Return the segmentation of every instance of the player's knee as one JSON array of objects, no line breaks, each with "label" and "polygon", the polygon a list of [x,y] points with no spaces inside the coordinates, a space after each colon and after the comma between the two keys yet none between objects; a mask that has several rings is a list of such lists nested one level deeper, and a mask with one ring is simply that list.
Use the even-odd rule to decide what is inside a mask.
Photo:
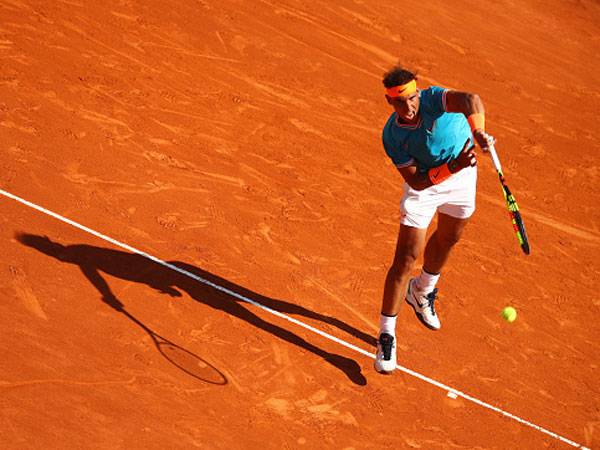
[{"label": "player's knee", "polygon": [[402,282],[403,276],[404,271],[400,268],[395,265],[392,265],[389,269],[387,275],[386,282],[389,283],[399,284]]},{"label": "player's knee", "polygon": [[453,232],[455,233],[450,233],[438,234],[437,239],[438,243],[444,247],[448,248],[452,247],[458,243],[461,237],[462,232]]},{"label": "player's knee", "polygon": [[396,256],[396,257],[390,269],[390,275],[395,278],[399,279],[412,270],[415,264],[418,256],[410,252],[408,252]]}]

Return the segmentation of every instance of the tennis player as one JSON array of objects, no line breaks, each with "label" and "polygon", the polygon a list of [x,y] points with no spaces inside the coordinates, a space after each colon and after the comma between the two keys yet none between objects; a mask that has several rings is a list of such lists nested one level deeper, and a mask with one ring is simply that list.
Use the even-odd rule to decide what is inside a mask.
[{"label": "tennis player", "polygon": [[[403,298],[414,310],[420,322],[431,330],[439,330],[441,325],[435,306],[438,291],[435,287],[452,248],[458,241],[475,208],[476,181],[477,177],[475,142],[485,153],[495,140],[485,132],[484,107],[478,95],[434,86],[422,90],[418,88],[415,74],[397,65],[384,75],[385,97],[394,110],[384,127],[382,135],[385,151],[404,179],[404,193],[400,204],[401,210],[400,228],[394,259],[385,280],[375,366],[379,373],[390,373],[396,368],[396,320]],[[419,276],[409,279],[415,263],[424,248],[424,262]],[[426,242],[426,232],[437,210],[438,216],[436,230]]]}]

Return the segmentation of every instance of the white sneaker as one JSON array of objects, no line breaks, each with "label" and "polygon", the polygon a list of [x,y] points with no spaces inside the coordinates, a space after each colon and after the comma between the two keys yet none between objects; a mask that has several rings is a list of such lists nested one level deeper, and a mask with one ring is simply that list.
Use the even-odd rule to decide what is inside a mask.
[{"label": "white sneaker", "polygon": [[374,365],[376,371],[385,374],[389,374],[395,370],[396,366],[396,341],[395,337],[387,333],[381,333],[377,342],[377,348],[376,357]]},{"label": "white sneaker", "polygon": [[430,292],[426,293],[418,289],[416,283],[416,278],[414,278],[409,281],[407,293],[405,300],[408,304],[412,306],[419,320],[428,328],[434,330],[438,330],[442,327],[438,316],[435,310],[434,304],[438,292],[437,288]]}]

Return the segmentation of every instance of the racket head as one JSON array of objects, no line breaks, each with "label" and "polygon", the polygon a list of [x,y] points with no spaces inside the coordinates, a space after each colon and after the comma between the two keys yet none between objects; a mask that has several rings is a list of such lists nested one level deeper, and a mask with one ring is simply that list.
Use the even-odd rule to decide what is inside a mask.
[{"label": "racket head", "polygon": [[187,374],[206,383],[217,385],[226,385],[228,382],[224,374],[220,372],[217,368],[207,361],[199,356],[173,343],[166,341],[155,341],[156,346],[160,353],[172,364]]},{"label": "racket head", "polygon": [[191,352],[173,343],[156,333],[126,310],[123,308],[119,311],[144,330],[152,340],[156,348],[166,360],[187,374],[197,379],[207,383],[218,385],[226,385],[228,382],[224,374],[206,360]]},{"label": "racket head", "polygon": [[503,183],[504,192],[509,212],[513,226],[521,248],[526,255],[530,255],[530,247],[524,223],[517,203],[514,197],[505,183]]},{"label": "racket head", "polygon": [[489,149],[489,151],[495,168],[498,174],[499,179],[502,186],[502,191],[506,200],[507,205],[513,226],[521,248],[526,255],[530,255],[530,248],[528,239],[524,224],[516,201],[506,183],[498,156],[493,145]]},{"label": "racket head", "polygon": [[530,248],[528,239],[524,224],[520,212],[516,210],[513,215],[516,227],[517,236],[519,240],[521,248],[526,255],[530,255]]}]

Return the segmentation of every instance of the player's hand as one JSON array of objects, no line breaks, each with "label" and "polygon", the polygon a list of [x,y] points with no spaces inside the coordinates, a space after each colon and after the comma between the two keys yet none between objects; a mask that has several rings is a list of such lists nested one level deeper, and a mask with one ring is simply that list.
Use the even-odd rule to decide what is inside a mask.
[{"label": "player's hand", "polygon": [[469,146],[471,140],[468,140],[460,153],[457,158],[449,163],[449,167],[452,173],[455,173],[465,168],[475,166],[477,163],[475,149],[474,145]]},{"label": "player's hand", "polygon": [[477,143],[483,152],[488,152],[490,147],[495,144],[495,138],[481,129],[476,129],[473,133],[475,139]]}]

